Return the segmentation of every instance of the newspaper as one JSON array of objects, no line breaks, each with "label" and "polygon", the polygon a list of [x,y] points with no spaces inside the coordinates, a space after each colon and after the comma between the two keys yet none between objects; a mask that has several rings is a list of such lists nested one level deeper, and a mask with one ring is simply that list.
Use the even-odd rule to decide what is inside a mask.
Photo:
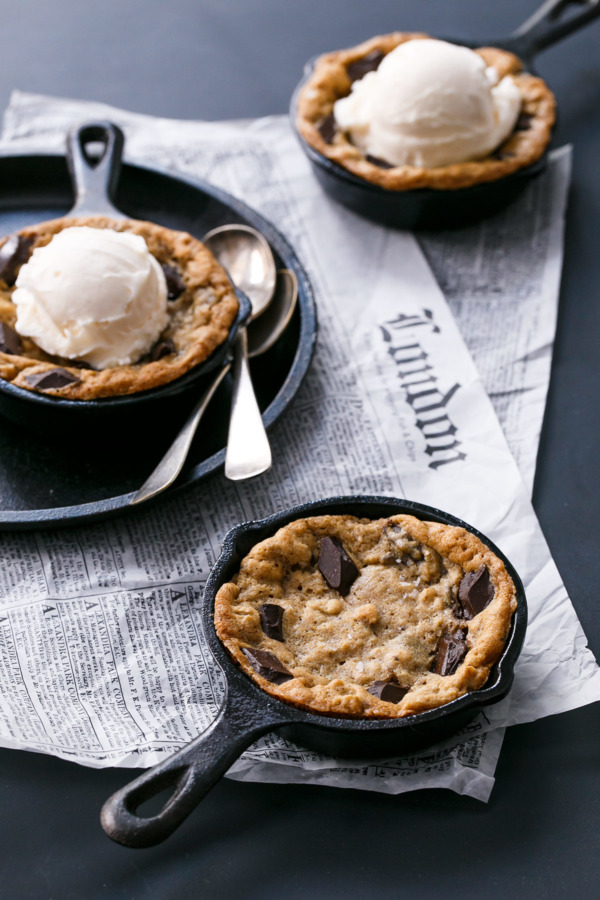
[{"label": "newspaper", "polygon": [[438,506],[471,522],[501,547],[519,570],[527,591],[531,622],[510,695],[445,744],[406,758],[374,762],[333,760],[269,735],[248,749],[227,774],[238,779],[316,783],[391,792],[443,786],[486,801],[491,790],[505,727],[600,699],[600,675],[529,501],[548,379],[556,316],[570,150],[555,152],[546,173],[505,213],[469,230],[420,237],[429,265],[414,236],[370,224],[329,201],[318,187],[284,117],[232,123],[205,123],[154,119],[101,105],[15,94],[5,117],[3,140],[16,149],[62,149],[67,128],[86,119],[113,119],[125,130],[127,159],[209,179],[257,208],[285,233],[307,268],[316,295],[320,325],[318,347],[308,375],[292,405],[270,431],[275,461],[271,472],[249,483],[230,483],[220,474],[158,504],[129,516],[78,529],[0,535],[0,679],[0,745],[46,752],[92,766],[150,766],[194,737],[213,721],[224,698],[225,683],[202,638],[199,610],[207,574],[231,525],[304,501],[339,494],[370,493],[405,497]]},{"label": "newspaper", "polygon": [[450,241],[447,234],[421,236],[420,243],[456,320],[499,419],[526,486],[532,491],[542,418],[550,375],[553,342],[556,328],[558,288],[562,263],[563,219],[571,165],[571,148],[563,147],[552,154],[552,163],[544,177],[533,181],[521,199],[504,212],[478,225],[456,231]]}]

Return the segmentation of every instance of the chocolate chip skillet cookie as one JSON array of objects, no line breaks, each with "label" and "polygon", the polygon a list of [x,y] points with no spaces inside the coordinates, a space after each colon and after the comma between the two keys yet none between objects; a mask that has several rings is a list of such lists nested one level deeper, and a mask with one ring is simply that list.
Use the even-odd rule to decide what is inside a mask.
[{"label": "chocolate chip skillet cookie", "polygon": [[375,521],[348,516],[320,516],[296,520],[256,546],[245,556],[233,581],[222,586],[216,596],[214,618],[218,636],[240,667],[269,694],[305,709],[338,716],[386,718],[403,717],[438,707],[483,686],[503,650],[517,604],[515,587],[502,562],[476,536],[459,527],[423,521],[408,515],[398,515]]},{"label": "chocolate chip skillet cookie", "polygon": [[206,360],[227,338],[240,306],[228,276],[207,248],[191,235],[145,221],[116,220],[103,216],[61,218],[31,226],[0,241],[0,377],[21,388],[71,400],[88,400],[132,394],[170,383]]},{"label": "chocolate chip skillet cookie", "polygon": [[[296,126],[303,139],[326,158],[373,184],[394,192],[417,189],[454,190],[497,180],[531,165],[541,157],[549,144],[555,119],[556,100],[544,80],[525,71],[522,61],[512,53],[495,47],[481,47],[473,52],[466,48],[457,48],[419,33],[396,32],[377,36],[355,47],[328,53],[318,58],[298,97]],[[446,46],[446,54],[468,54],[487,69],[483,83],[490,78],[497,83],[491,91],[509,82],[519,101],[512,124],[495,145],[477,152],[465,145],[465,156],[445,161],[432,158],[429,162],[410,157],[410,148],[417,145],[431,153],[427,138],[434,145],[462,144],[465,127],[483,128],[486,122],[492,130],[506,111],[509,98],[503,94],[493,112],[484,113],[474,84],[460,80],[452,87],[456,72],[435,70],[430,84],[415,75],[414,61],[407,62],[404,71],[391,72],[392,60],[409,47],[415,56],[420,46]],[[391,141],[408,152],[405,157],[387,156]],[[386,139],[374,142],[374,127],[385,111],[386,115],[377,126]],[[403,85],[409,82],[408,96],[401,98]],[[376,97],[375,75],[382,93]]]}]

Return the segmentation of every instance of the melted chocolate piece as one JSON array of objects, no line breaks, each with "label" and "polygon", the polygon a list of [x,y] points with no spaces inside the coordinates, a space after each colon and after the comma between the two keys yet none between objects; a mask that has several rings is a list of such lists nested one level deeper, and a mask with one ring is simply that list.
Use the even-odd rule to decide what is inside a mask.
[{"label": "melted chocolate piece", "polygon": [[514,130],[517,131],[524,131],[529,129],[533,118],[531,114],[523,112],[518,117]]},{"label": "melted chocolate piece", "polygon": [[368,692],[386,702],[396,703],[400,702],[409,691],[409,689],[402,686],[393,679],[388,681],[377,681],[367,688]]},{"label": "melted chocolate piece", "polygon": [[282,684],[295,677],[280,661],[275,655],[267,651],[247,647],[243,647],[242,650],[253,668],[258,674],[267,680],[275,684]]},{"label": "melted chocolate piece", "polygon": [[391,164],[384,160],[380,158],[372,156],[367,154],[365,158],[369,162],[379,167],[379,168],[388,169],[394,168],[393,164]]},{"label": "melted chocolate piece", "polygon": [[265,635],[270,638],[277,641],[284,642],[283,631],[283,621],[284,609],[279,605],[270,603],[266,603],[259,606],[259,611],[261,623],[261,627]]},{"label": "melted chocolate piece", "polygon": [[33,243],[33,238],[25,238],[13,233],[7,239],[0,249],[0,277],[10,288],[14,285],[20,266],[29,258],[31,247]]},{"label": "melted chocolate piece", "polygon": [[168,301],[175,301],[185,290],[185,284],[178,269],[167,264],[161,264],[165,276],[167,287],[167,297]]},{"label": "melted chocolate piece", "polygon": [[157,342],[149,353],[151,361],[156,361],[168,355],[170,355],[176,352],[172,339],[167,339],[162,341]]},{"label": "melted chocolate piece", "polygon": [[360,573],[358,569],[343,547],[340,541],[335,538],[325,537],[321,539],[318,567],[325,580],[329,586],[344,596],[347,595],[353,583]]},{"label": "melted chocolate piece", "polygon": [[466,654],[468,649],[466,644],[465,635],[460,631],[453,634],[446,633],[442,635],[439,642],[433,670],[437,674],[443,676],[448,676],[454,673]]},{"label": "melted chocolate piece", "polygon": [[13,328],[11,328],[7,323],[0,322],[0,351],[7,354],[14,355],[18,355],[22,348],[22,342],[20,337]]},{"label": "melted chocolate piece", "polygon": [[346,68],[347,73],[352,82],[360,79],[370,72],[375,71],[379,66],[385,55],[379,50],[373,50],[364,57],[348,64]]},{"label": "melted chocolate piece", "polygon": [[462,579],[459,586],[458,597],[463,609],[464,618],[471,619],[487,607],[494,597],[495,589],[490,581],[489,572],[486,566],[482,565],[477,571],[465,574]]},{"label": "melted chocolate piece", "polygon": [[33,387],[40,390],[55,389],[59,389],[75,383],[81,382],[79,378],[63,368],[56,368],[42,372],[39,372],[26,377],[28,384]]},{"label": "melted chocolate piece", "polygon": [[336,133],[337,127],[333,113],[331,113],[319,122],[316,127],[321,136],[326,143],[332,143]]}]

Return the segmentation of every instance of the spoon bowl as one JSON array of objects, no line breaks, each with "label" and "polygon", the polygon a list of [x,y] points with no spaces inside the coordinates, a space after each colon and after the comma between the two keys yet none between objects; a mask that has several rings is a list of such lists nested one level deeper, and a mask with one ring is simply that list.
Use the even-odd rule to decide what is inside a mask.
[{"label": "spoon bowl", "polygon": [[290,322],[297,304],[298,296],[298,283],[295,273],[289,269],[278,270],[275,292],[267,310],[257,320],[252,320],[247,331],[248,355],[251,359],[266,352],[274,345],[285,330]]},{"label": "spoon bowl", "polygon": [[274,294],[277,277],[275,262],[269,244],[260,232],[248,226],[237,224],[221,226],[210,231],[203,237],[203,242],[228,273],[231,280],[249,299],[252,305],[251,321],[263,313],[269,305]]}]

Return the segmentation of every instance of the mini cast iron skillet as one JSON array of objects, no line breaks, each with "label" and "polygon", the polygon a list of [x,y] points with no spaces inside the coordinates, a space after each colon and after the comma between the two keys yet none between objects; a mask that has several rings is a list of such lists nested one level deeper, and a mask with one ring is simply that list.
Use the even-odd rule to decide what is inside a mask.
[{"label": "mini cast iron skillet", "polygon": [[[484,707],[497,702],[506,696],[512,684],[515,663],[521,650],[527,623],[527,610],[524,589],[515,569],[497,547],[468,524],[440,510],[409,501],[383,497],[338,497],[304,504],[258,521],[235,526],[225,537],[221,555],[212,570],[205,588],[202,612],[205,638],[226,679],[226,698],[215,722],[195,740],[164,762],[149,770],[109,798],[102,809],[101,820],[104,830],[116,842],[133,847],[151,846],[167,838],[179,825],[246,748],[267,732],[275,731],[297,743],[332,756],[361,759],[391,757],[415,751],[449,736],[466,724]],[[485,686],[436,709],[400,719],[376,720],[343,718],[308,712],[271,697],[239,669],[216,635],[213,622],[214,601],[218,589],[235,575],[242,559],[253,546],[293,520],[308,516],[328,514],[349,514],[370,518],[386,517],[402,513],[411,514],[421,519],[461,526],[479,537],[504,563],[516,586],[518,605],[503,654]],[[166,788],[174,788],[173,793],[160,812],[148,819],[136,814],[137,807]]]},{"label": "mini cast iron skillet", "polygon": [[[359,177],[322,155],[297,132],[298,139],[312,166],[315,176],[326,192],[335,200],[363,216],[381,224],[404,229],[438,229],[460,226],[475,222],[502,209],[515,199],[532,179],[545,170],[547,163],[547,151],[532,165],[494,181],[454,190],[417,189],[404,191],[388,190]],[[533,72],[533,59],[539,52],[600,16],[600,0],[546,0],[535,14],[509,37],[475,42],[450,41],[473,49],[482,46],[492,46],[515,53],[523,62],[525,70]],[[292,125],[295,129],[299,93],[312,73],[316,59],[307,62],[303,78],[293,94],[290,113]],[[560,21],[566,9],[575,4],[580,9],[565,21]]]},{"label": "mini cast iron skillet", "polygon": [[[203,362],[179,378],[167,384],[143,392],[95,400],[71,400],[27,390],[0,379],[0,412],[19,424],[47,434],[60,432],[82,438],[101,434],[106,427],[124,432],[136,431],[159,421],[166,423],[179,416],[189,403],[190,392],[198,390],[204,376],[225,362],[239,326],[248,319],[251,311],[250,300],[240,291],[236,290],[240,308],[226,340]],[[124,137],[119,127],[109,121],[85,124],[69,134],[67,142],[67,159],[76,200],[68,216],[106,215],[115,219],[127,218],[111,202],[116,192],[121,166]],[[90,155],[90,150],[100,148],[100,155]]]}]

